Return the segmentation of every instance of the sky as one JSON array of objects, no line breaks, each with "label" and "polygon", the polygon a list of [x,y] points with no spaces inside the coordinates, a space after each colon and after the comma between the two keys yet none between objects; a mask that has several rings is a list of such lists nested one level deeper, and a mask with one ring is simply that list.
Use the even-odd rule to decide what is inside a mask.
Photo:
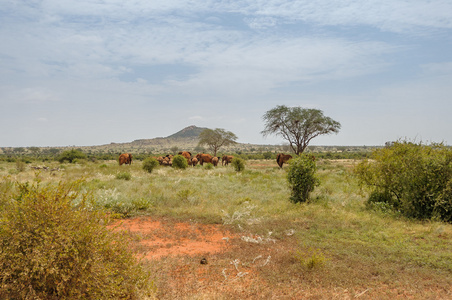
[{"label": "sky", "polygon": [[235,133],[241,143],[285,145],[285,140],[277,136],[262,136],[265,124],[262,118],[265,112],[279,105],[318,109],[341,124],[340,133],[314,138],[309,145],[373,146],[400,139],[426,143],[437,142],[452,143],[452,1],[448,0],[264,0],[167,0],[163,1],[141,0],[0,0],[0,147],[59,146],[86,146],[130,142],[134,140],[168,136],[188,126],[219,128]]}]

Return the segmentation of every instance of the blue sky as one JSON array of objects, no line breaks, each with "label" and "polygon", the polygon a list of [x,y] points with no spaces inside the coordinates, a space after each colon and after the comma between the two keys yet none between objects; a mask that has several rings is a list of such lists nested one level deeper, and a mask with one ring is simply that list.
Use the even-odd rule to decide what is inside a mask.
[{"label": "blue sky", "polygon": [[168,136],[190,125],[212,128],[221,128],[236,133],[239,142],[262,144],[284,144],[280,137],[264,137],[259,133],[264,129],[263,114],[277,105],[296,106],[321,109],[326,115],[341,123],[342,127],[338,134],[318,137],[310,145],[382,145],[387,141],[401,139],[452,144],[452,0],[393,0],[341,1],[319,0],[302,1],[290,0],[187,1],[111,0],[70,1],[54,0],[0,0],[0,146],[88,146]]}]

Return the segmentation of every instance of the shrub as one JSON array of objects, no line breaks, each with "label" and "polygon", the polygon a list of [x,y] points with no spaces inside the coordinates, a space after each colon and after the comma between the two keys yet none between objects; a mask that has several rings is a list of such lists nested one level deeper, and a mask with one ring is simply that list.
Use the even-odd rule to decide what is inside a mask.
[{"label": "shrub", "polygon": [[138,260],[129,249],[130,241],[126,234],[110,230],[104,225],[109,221],[106,213],[88,210],[89,195],[80,193],[80,182],[70,183],[60,183],[55,186],[41,187],[39,183],[15,183],[17,188],[8,192],[13,196],[3,208],[0,215],[0,299],[116,299],[121,298],[136,299],[152,295],[153,289],[149,274],[144,271]]},{"label": "shrub", "polygon": [[452,149],[446,147],[441,144],[433,144],[429,146],[404,141],[396,143],[390,147],[375,150],[372,154],[372,161],[366,160],[361,163],[355,168],[355,172],[362,186],[368,186],[371,190],[371,195],[368,200],[368,204],[379,203],[387,203],[395,209],[406,216],[420,219],[435,218],[452,223]]},{"label": "shrub", "polygon": [[146,158],[143,162],[142,167],[144,170],[150,173],[152,173],[153,169],[157,167],[159,164],[159,162],[154,158]]},{"label": "shrub", "polygon": [[175,155],[172,160],[172,166],[173,168],[182,169],[186,169],[188,166],[188,164],[187,160],[184,156],[180,155]]},{"label": "shrub", "polygon": [[87,158],[86,154],[81,151],[82,150],[73,149],[72,150],[68,150],[61,153],[58,159],[59,162],[62,163],[66,161],[67,161],[70,163],[74,162],[74,160],[79,159],[85,159]]},{"label": "shrub", "polygon": [[16,160],[16,168],[18,172],[22,172],[25,171],[26,167],[26,163],[24,161],[20,160]]},{"label": "shrub", "polygon": [[234,157],[231,162],[231,164],[236,172],[240,172],[244,170],[245,168],[245,162],[242,158],[236,157]]},{"label": "shrub", "polygon": [[325,264],[327,260],[324,255],[320,249],[316,249],[310,248],[309,249],[308,251],[297,251],[295,258],[299,263],[302,268],[309,270],[311,270],[315,268],[323,267]]},{"label": "shrub", "polygon": [[315,159],[311,156],[303,154],[290,160],[287,178],[292,191],[290,199],[295,203],[308,201],[310,193],[314,190],[315,187],[319,185],[319,179],[315,175],[316,170],[316,166]]},{"label": "shrub", "polygon": [[116,179],[129,180],[131,180],[131,176],[132,177],[130,173],[126,172],[121,172],[117,174],[116,175]]},{"label": "shrub", "polygon": [[204,168],[208,170],[210,170],[214,168],[213,164],[211,163],[206,163],[205,165],[204,163]]}]

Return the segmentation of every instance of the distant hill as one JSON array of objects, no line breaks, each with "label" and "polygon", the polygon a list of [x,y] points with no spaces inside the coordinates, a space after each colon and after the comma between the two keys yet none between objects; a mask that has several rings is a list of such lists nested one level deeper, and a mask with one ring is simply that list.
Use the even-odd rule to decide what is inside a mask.
[{"label": "distant hill", "polygon": [[209,128],[203,128],[192,125],[193,126],[189,126],[181,130],[180,131],[169,136],[166,138],[198,138],[200,133],[204,130]]},{"label": "distant hill", "polygon": [[[121,153],[127,152],[136,153],[170,153],[175,147],[180,151],[203,151],[202,147],[198,147],[199,139],[199,135],[203,130],[208,128],[199,127],[191,125],[167,137],[160,137],[148,139],[140,139],[124,143],[117,143],[113,142],[109,144],[92,146],[83,146],[41,147],[47,149],[54,148],[58,149],[79,148],[90,153],[100,152]],[[260,151],[279,151],[280,145],[257,145],[241,143],[238,143],[227,147],[222,148],[222,151],[240,151],[251,152],[259,150]],[[0,154],[5,153],[9,148],[0,149]]]}]

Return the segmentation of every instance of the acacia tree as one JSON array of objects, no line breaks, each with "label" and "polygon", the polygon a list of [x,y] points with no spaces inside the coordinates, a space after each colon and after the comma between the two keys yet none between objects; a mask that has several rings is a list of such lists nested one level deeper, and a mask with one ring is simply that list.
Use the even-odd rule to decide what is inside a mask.
[{"label": "acacia tree", "polygon": [[229,131],[222,129],[217,128],[213,130],[211,129],[204,129],[199,135],[199,141],[198,146],[207,145],[208,149],[216,156],[217,152],[221,147],[230,145],[236,143],[237,137],[235,134]]},{"label": "acacia tree", "polygon": [[312,139],[320,135],[335,133],[338,133],[341,126],[340,123],[328,117],[324,116],[322,111],[317,109],[307,109],[299,107],[289,107],[282,105],[278,105],[277,107],[270,110],[265,113],[263,119],[265,122],[265,128],[261,133],[265,137],[273,134],[281,137],[288,141],[290,146],[294,153],[298,155],[304,151]]}]

